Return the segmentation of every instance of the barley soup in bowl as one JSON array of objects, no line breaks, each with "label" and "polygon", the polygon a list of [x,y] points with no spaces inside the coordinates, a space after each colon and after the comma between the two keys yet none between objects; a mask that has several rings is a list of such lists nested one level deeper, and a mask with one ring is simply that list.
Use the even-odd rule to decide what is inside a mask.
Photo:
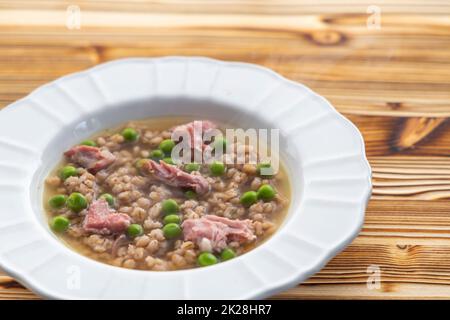
[{"label": "barley soup in bowl", "polygon": [[[126,268],[159,271],[175,270],[210,265],[229,260],[250,250],[261,243],[276,231],[288,209],[290,196],[289,179],[283,166],[275,172],[270,163],[262,160],[256,146],[245,141],[250,135],[240,130],[244,137],[233,134],[233,139],[225,138],[225,126],[209,120],[180,119],[168,117],[129,122],[115,128],[106,130],[72,147],[64,153],[64,159],[52,172],[46,180],[44,195],[45,207],[52,230],[70,247],[84,255],[99,261]],[[191,155],[186,163],[175,164],[172,154],[181,143],[173,138],[174,133],[187,136],[187,148],[200,151],[200,162],[195,162]],[[209,142],[203,138],[214,130],[216,135]],[[205,163],[207,148],[215,156]],[[198,146],[192,145],[193,140],[199,142]]]},{"label": "barley soup in bowl", "polygon": [[[169,57],[152,59],[125,59],[103,64],[89,70],[64,77],[37,89],[28,96],[2,110],[0,116],[0,268],[43,297],[73,299],[236,299],[263,298],[300,283],[321,268],[356,236],[363,222],[365,208],[371,191],[370,168],[365,157],[363,140],[357,129],[324,99],[302,85],[292,82],[265,68],[250,64],[224,62],[205,58]],[[273,149],[271,135],[268,151],[254,144],[230,138],[227,129],[279,131],[277,148]]]}]

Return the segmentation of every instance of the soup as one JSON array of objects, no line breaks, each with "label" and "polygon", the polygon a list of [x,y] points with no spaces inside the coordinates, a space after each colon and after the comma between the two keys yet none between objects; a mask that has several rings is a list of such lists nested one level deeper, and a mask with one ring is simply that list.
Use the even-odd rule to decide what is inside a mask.
[{"label": "soup", "polygon": [[[74,146],[64,153],[64,158],[45,180],[44,205],[52,231],[69,247],[84,255],[101,262],[125,268],[160,271],[173,270],[208,266],[226,261],[244,253],[259,245],[274,233],[281,223],[288,209],[290,194],[288,178],[282,163],[276,172],[271,170],[271,164],[264,162],[253,145],[238,140],[226,141],[224,130],[233,126],[205,120],[195,121],[177,118],[155,118],[147,120],[132,121],[114,128],[106,130]],[[189,150],[194,152],[208,150],[217,158],[213,161],[194,161],[190,155],[191,162],[174,162],[173,152],[180,142],[188,142]],[[231,155],[236,156],[240,151],[248,161],[242,163],[228,161]],[[206,142],[205,135],[209,130],[219,132],[211,140]],[[174,139],[174,132],[186,134],[180,139]],[[253,155],[257,162],[249,161]],[[195,128],[200,128],[200,136]],[[185,155],[186,148],[180,154]]]}]

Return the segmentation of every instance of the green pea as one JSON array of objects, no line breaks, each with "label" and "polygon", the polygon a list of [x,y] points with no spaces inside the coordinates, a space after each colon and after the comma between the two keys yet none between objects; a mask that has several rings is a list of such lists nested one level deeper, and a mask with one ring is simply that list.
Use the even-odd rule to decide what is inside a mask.
[{"label": "green pea", "polygon": [[184,166],[185,171],[189,172],[198,171],[199,171],[200,167],[200,164],[196,163],[189,163]]},{"label": "green pea", "polygon": [[167,140],[163,140],[159,145],[159,149],[163,151],[166,155],[170,155],[175,145],[175,143],[174,141],[170,139],[165,139]]},{"label": "green pea", "polygon": [[106,200],[108,202],[109,206],[114,207],[115,205],[115,199],[112,195],[108,193],[105,193],[101,195],[100,198]]},{"label": "green pea", "polygon": [[164,154],[161,150],[157,149],[150,152],[150,158],[156,161],[158,161],[164,158]]},{"label": "green pea", "polygon": [[138,133],[135,129],[131,128],[125,128],[121,133],[126,142],[131,142],[136,141],[139,137],[139,135]]},{"label": "green pea", "polygon": [[241,195],[240,200],[241,204],[248,207],[257,202],[257,193],[254,191],[248,191]]},{"label": "green pea", "polygon": [[172,165],[176,165],[175,164],[172,159],[173,158],[167,157],[165,158],[164,158],[161,160],[168,164]]},{"label": "green pea", "polygon": [[225,172],[225,166],[223,162],[218,161],[214,161],[214,162],[210,164],[210,170],[212,175],[216,176],[220,176],[224,174]]},{"label": "green pea", "polygon": [[213,143],[214,149],[221,149],[223,153],[224,152],[225,152],[227,145],[227,140],[223,137],[221,136],[216,138]]},{"label": "green pea", "polygon": [[221,259],[222,261],[226,261],[231,259],[235,257],[236,255],[236,254],[232,249],[228,248],[225,248],[221,253]]},{"label": "green pea", "polygon": [[203,267],[213,265],[217,263],[218,261],[218,259],[212,253],[206,252],[204,252],[200,254],[197,259],[198,264]]},{"label": "green pea", "polygon": [[185,194],[186,198],[191,199],[196,199],[197,197],[197,196],[196,192],[192,190],[189,190],[185,192]]},{"label": "green pea", "polygon": [[172,199],[167,199],[162,202],[162,212],[166,215],[179,213],[179,207],[176,201]]},{"label": "green pea", "polygon": [[136,169],[138,169],[138,171],[141,171],[144,165],[147,161],[150,161],[146,159],[140,159],[136,161],[135,164]]},{"label": "green pea", "polygon": [[257,194],[258,199],[265,200],[263,201],[268,201],[272,200],[275,196],[276,192],[273,187],[267,184],[264,184],[258,189]]},{"label": "green pea", "polygon": [[63,207],[66,203],[67,197],[64,195],[58,194],[60,195],[56,195],[50,198],[48,202],[51,208],[55,209],[59,209]]},{"label": "green pea", "polygon": [[98,145],[92,140],[85,140],[81,142],[80,145],[82,145],[95,147]]},{"label": "green pea", "polygon": [[164,224],[167,224],[171,223],[180,224],[181,220],[180,216],[175,214],[172,214],[165,216],[163,220]]},{"label": "green pea", "polygon": [[162,228],[164,235],[167,239],[172,239],[178,237],[180,234],[181,236],[182,231],[181,227],[178,224],[174,223],[168,223]]},{"label": "green pea", "polygon": [[130,238],[134,238],[143,234],[144,231],[142,226],[138,224],[130,224],[127,229],[127,234]]},{"label": "green pea", "polygon": [[64,166],[60,171],[60,178],[63,180],[65,180],[71,176],[76,176],[77,174],[77,170],[75,167],[71,166]]},{"label": "green pea", "polygon": [[86,198],[80,193],[76,192],[71,194],[68,198],[66,202],[68,208],[75,212],[79,212],[86,208],[87,208],[88,204]]},{"label": "green pea", "polygon": [[52,229],[57,232],[63,232],[67,230],[70,224],[70,222],[66,217],[59,215],[61,216],[57,216],[52,219],[50,224]]},{"label": "green pea", "polygon": [[[257,173],[262,176],[266,177],[270,177],[274,175],[272,174],[273,170],[270,163],[261,163],[257,165]],[[270,174],[263,174],[261,171],[262,168],[269,169]]]}]

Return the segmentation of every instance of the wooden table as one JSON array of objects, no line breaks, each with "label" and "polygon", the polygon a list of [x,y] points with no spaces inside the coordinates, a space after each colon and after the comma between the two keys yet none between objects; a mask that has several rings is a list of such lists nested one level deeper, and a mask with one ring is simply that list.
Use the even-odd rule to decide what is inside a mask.
[{"label": "wooden table", "polygon": [[[107,0],[45,1],[18,0],[0,2],[0,108],[27,94],[36,87],[65,74],[87,68],[104,61],[133,56],[197,55],[262,64],[292,79],[305,84],[326,97],[343,113],[356,124],[364,135],[368,157],[373,168],[373,195],[368,207],[365,225],[359,237],[321,271],[304,284],[275,296],[279,298],[325,298],[329,299],[382,298],[450,298],[450,128],[447,119],[450,115],[450,6],[447,0],[360,0],[356,6],[352,1],[318,0],[313,1],[279,0],[257,1],[253,0],[231,1],[224,0],[118,1]],[[6,275],[0,274],[0,297],[6,299],[16,298],[33,299],[38,298]],[[367,281],[376,269],[380,271],[380,286],[368,286]],[[67,8],[69,4],[77,4],[81,10],[81,29],[77,29],[77,7]],[[377,24],[377,14],[381,9],[381,25]]]}]

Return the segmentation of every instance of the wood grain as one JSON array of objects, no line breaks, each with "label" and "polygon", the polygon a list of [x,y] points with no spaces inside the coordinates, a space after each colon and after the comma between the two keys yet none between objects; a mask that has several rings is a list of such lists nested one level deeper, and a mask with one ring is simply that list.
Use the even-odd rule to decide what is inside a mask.
[{"label": "wood grain", "polygon": [[[366,142],[366,151],[373,170],[373,192],[362,233],[353,243],[306,283],[281,293],[273,298],[304,299],[324,298],[329,299],[412,299],[416,298],[450,299],[450,146],[450,43],[450,2],[443,0],[382,0],[375,3],[381,10],[381,29],[367,28],[368,7],[374,4],[371,0],[352,1],[330,0],[304,1],[300,0],[236,1],[170,0],[162,1],[76,0],[82,11],[81,30],[69,30],[66,26],[66,7],[74,1],[0,0],[0,108],[22,97],[40,85],[66,74],[84,69],[105,61],[132,56],[197,55],[262,64],[296,81],[302,82],[326,97],[360,129]],[[35,299],[39,298],[6,275],[0,274],[0,299]],[[371,275],[371,268],[379,268],[381,283],[379,288],[370,289],[367,282]]]}]

